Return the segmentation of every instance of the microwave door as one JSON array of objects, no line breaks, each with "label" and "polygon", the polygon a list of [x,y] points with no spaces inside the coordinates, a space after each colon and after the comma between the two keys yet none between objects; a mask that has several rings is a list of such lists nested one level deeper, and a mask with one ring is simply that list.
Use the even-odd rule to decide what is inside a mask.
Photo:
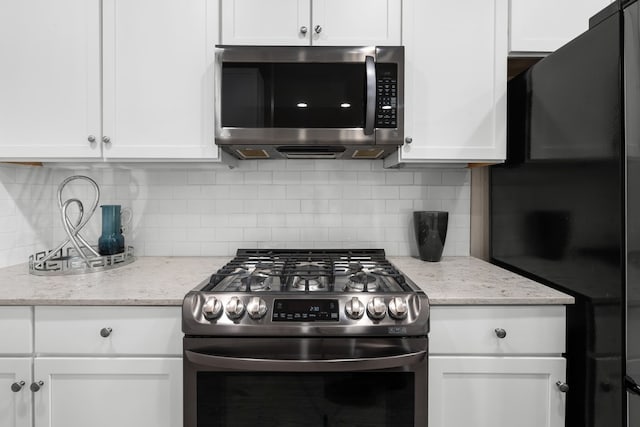
[{"label": "microwave door", "polygon": [[223,61],[219,70],[221,74],[219,114],[216,139],[219,144],[257,143],[274,145],[283,144],[325,144],[348,143],[352,145],[375,144],[376,74],[374,56],[366,56],[361,62],[271,62]]}]

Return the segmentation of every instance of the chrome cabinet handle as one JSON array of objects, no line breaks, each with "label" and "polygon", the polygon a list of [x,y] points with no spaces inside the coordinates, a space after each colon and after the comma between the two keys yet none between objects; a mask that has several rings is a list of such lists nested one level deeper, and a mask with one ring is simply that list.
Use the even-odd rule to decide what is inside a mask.
[{"label": "chrome cabinet handle", "polygon": [[566,383],[561,381],[557,381],[556,384],[560,392],[565,393],[569,391],[569,385]]},{"label": "chrome cabinet handle", "polygon": [[320,25],[316,25],[314,28],[314,30],[316,34],[320,34],[322,31],[322,27]]},{"label": "chrome cabinet handle", "polygon": [[94,135],[90,135],[88,136],[88,140],[90,143],[94,143],[96,141],[96,137]]},{"label": "chrome cabinet handle", "polygon": [[112,332],[112,328],[108,327],[106,328],[102,328],[100,331],[100,336],[104,337],[105,338],[110,336]]},{"label": "chrome cabinet handle", "polygon": [[30,386],[30,390],[33,392],[38,392],[44,384],[44,382],[43,381],[39,381],[37,382],[33,382]]},{"label": "chrome cabinet handle", "polygon": [[496,336],[501,339],[505,338],[507,334],[505,330],[501,328],[496,328],[495,331]]},{"label": "chrome cabinet handle", "polygon": [[18,392],[24,387],[25,383],[24,381],[19,381],[21,382],[15,382],[12,384],[11,385],[11,391],[14,392]]},{"label": "chrome cabinet handle", "polygon": [[410,137],[406,137],[405,139],[405,143],[410,144],[413,142],[412,138]]},{"label": "chrome cabinet handle", "polygon": [[110,137],[106,136],[103,136],[102,141],[107,144],[109,144],[111,142]]},{"label": "chrome cabinet handle", "polygon": [[305,34],[308,32],[308,28],[305,26],[301,26],[299,32],[300,30],[300,33],[304,35]]}]

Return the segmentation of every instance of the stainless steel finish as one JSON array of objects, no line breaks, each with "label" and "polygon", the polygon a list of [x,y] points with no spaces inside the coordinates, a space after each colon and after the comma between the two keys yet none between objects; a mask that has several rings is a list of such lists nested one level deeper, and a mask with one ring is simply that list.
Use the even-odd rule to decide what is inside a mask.
[{"label": "stainless steel finish", "polygon": [[314,32],[317,34],[320,34],[322,31],[322,27],[320,25],[316,25],[314,28]]},{"label": "stainless steel finish", "polygon": [[284,371],[291,372],[334,372],[375,370],[395,368],[401,366],[415,364],[427,358],[428,354],[425,350],[417,352],[378,358],[329,359],[325,360],[306,360],[272,359],[240,358],[203,354],[191,351],[185,351],[186,358],[193,363],[220,369],[228,369],[265,372],[272,371],[280,372]]},{"label": "stainless steel finish", "polygon": [[501,339],[505,338],[507,334],[505,330],[501,328],[496,328],[494,331],[497,337]]},{"label": "stainless steel finish", "polygon": [[256,320],[263,318],[267,312],[267,306],[265,302],[262,298],[258,297],[251,297],[247,305],[247,312],[250,318]]},{"label": "stainless steel finish", "polygon": [[33,392],[38,392],[44,384],[44,382],[42,381],[36,381],[38,382],[33,382],[30,386],[30,390]]},{"label": "stainless steel finish", "polygon": [[105,338],[110,336],[112,332],[112,328],[108,327],[106,328],[102,328],[100,331],[100,336]]},{"label": "stainless steel finish", "polygon": [[305,26],[301,26],[299,32],[300,30],[300,33],[304,35],[305,34],[308,32],[308,28]]},{"label": "stainless steel finish", "polygon": [[240,298],[234,296],[230,298],[225,307],[226,314],[229,319],[234,320],[241,318],[244,314],[245,310],[245,306],[243,302]]},{"label": "stainless steel finish", "polygon": [[97,140],[96,139],[94,135],[89,135],[88,137],[88,141],[91,143],[93,143]]},{"label": "stainless steel finish", "polygon": [[[416,379],[414,394],[414,427],[427,427],[427,404],[428,360],[428,338],[424,337],[390,337],[382,339],[375,337],[344,338],[332,337],[313,338],[267,337],[260,338],[246,337],[240,340],[235,337],[219,338],[193,337],[184,337],[184,427],[197,427],[197,379],[199,373],[212,372],[299,372],[301,376],[306,372],[364,372],[372,370],[391,372],[413,372]],[[292,359],[291,354],[298,354],[299,357]]]},{"label": "stainless steel finish", "polygon": [[365,122],[364,135],[373,135],[375,124],[376,100],[376,77],[375,60],[373,56],[368,56],[365,58],[366,78],[366,103]]},{"label": "stainless steel finish", "polygon": [[17,392],[21,391],[25,384],[25,381],[18,381],[20,382],[15,382],[12,384],[11,385],[11,391],[13,392]]},{"label": "stainless steel finish", "polygon": [[405,301],[402,297],[395,297],[390,300],[388,305],[389,315],[393,318],[397,320],[401,320],[406,318],[408,314],[408,309],[407,305]]},{"label": "stainless steel finish", "polygon": [[[414,293],[405,296],[407,300],[408,316],[400,322],[388,316],[378,319],[372,319],[368,316],[353,320],[346,315],[341,315],[338,322],[310,322],[301,326],[300,322],[289,322],[273,321],[269,315],[257,322],[247,316],[234,319],[222,315],[214,324],[204,316],[202,309],[207,300],[214,293],[199,292],[198,288],[205,286],[208,280],[186,295],[183,301],[183,330],[186,334],[202,336],[209,335],[238,337],[309,336],[382,336],[386,337],[403,336],[420,336],[428,333],[429,306],[428,299],[424,292],[418,290]],[[342,292],[340,294],[318,295],[313,296],[336,300],[340,308],[340,312],[344,314],[345,306],[355,297],[362,298],[369,297],[361,293]],[[218,293],[214,295],[225,304],[234,297],[246,306],[253,295],[241,295],[234,293]],[[260,295],[265,301],[267,307],[273,307],[275,299],[279,297],[279,293],[261,293]],[[303,300],[311,298],[309,294],[301,292],[293,295],[287,294],[287,300]],[[376,297],[382,299],[384,304],[396,295]]]},{"label": "stainless steel finish", "polygon": [[382,319],[386,316],[387,308],[383,297],[374,297],[369,300],[367,307],[367,313],[371,319],[378,320]]},{"label": "stainless steel finish", "polygon": [[110,137],[106,136],[103,136],[102,141],[107,144],[111,143],[111,141]]},{"label": "stainless steel finish", "polygon": [[203,305],[202,312],[205,318],[209,320],[213,320],[218,318],[222,315],[223,309],[222,304],[220,300],[212,296],[208,298]]},{"label": "stainless steel finish", "polygon": [[556,384],[560,392],[565,393],[569,391],[569,385],[566,383],[561,381],[557,381]]},{"label": "stainless steel finish", "polygon": [[[215,143],[235,157],[242,158],[235,149],[248,147],[264,149],[269,158],[276,159],[286,157],[276,150],[277,146],[292,145],[311,146],[323,146],[338,145],[346,148],[345,152],[334,158],[352,158],[358,149],[370,147],[384,149],[381,159],[396,151],[396,148],[404,143],[404,48],[396,46],[382,47],[273,46],[231,46],[221,45],[216,47],[214,75],[218,76],[215,81],[214,90],[215,110]],[[354,62],[364,64],[367,56],[374,57],[376,62],[396,63],[398,71],[397,94],[397,128],[376,128],[369,134],[365,134],[364,128],[238,128],[222,127],[221,114],[221,79],[223,62],[311,62]],[[299,152],[294,157],[301,158],[310,158],[319,154],[311,152],[308,157]]]},{"label": "stainless steel finish", "polygon": [[413,140],[412,139],[411,137],[406,137],[405,139],[405,143],[410,144],[411,144]]},{"label": "stainless steel finish", "polygon": [[360,301],[358,297],[353,297],[348,301],[346,302],[345,307],[345,314],[351,319],[359,319],[363,317],[365,310],[364,304]]}]

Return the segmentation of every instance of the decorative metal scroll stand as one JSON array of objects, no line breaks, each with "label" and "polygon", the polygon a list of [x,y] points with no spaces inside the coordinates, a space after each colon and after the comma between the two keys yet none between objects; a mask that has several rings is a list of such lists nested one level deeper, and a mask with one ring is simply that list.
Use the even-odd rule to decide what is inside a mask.
[{"label": "decorative metal scroll stand", "polygon": [[[96,247],[89,244],[80,234],[81,229],[86,225],[98,206],[100,195],[99,187],[93,179],[82,175],[76,175],[66,178],[59,186],[57,192],[58,205],[60,212],[62,224],[68,238],[58,245],[55,249],[36,253],[29,257],[29,273],[36,275],[61,275],[78,274],[103,271],[129,264],[135,260],[133,246],[125,246],[124,252],[112,255],[102,256],[97,252]],[[76,198],[72,198],[62,201],[62,193],[65,186],[70,182],[76,180],[86,180],[92,185],[94,192],[94,200],[86,216],[82,202]],[[74,224],[67,214],[68,209],[71,204],[76,204],[79,212]]]}]

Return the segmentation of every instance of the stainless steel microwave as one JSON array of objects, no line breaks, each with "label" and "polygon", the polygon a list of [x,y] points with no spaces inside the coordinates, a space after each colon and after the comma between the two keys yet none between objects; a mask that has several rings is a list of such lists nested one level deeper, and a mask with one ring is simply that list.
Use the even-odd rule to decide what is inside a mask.
[{"label": "stainless steel microwave", "polygon": [[222,149],[241,159],[298,158],[340,158],[377,159],[385,157],[403,143],[404,101],[404,48],[400,46],[382,47],[216,46],[216,82],[215,86],[216,114],[215,141]]}]

